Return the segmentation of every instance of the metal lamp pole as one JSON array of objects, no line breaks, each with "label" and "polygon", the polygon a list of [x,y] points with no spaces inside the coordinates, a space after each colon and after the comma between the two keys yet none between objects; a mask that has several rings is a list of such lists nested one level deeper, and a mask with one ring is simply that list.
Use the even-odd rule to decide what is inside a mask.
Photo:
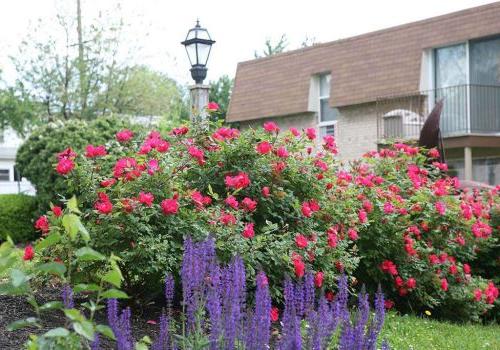
[{"label": "metal lamp pole", "polygon": [[190,72],[195,84],[189,87],[190,91],[191,105],[191,121],[196,122],[205,121],[207,117],[206,108],[209,101],[209,86],[203,84],[203,80],[206,78],[207,72],[207,64],[212,45],[216,42],[210,38],[210,36],[207,29],[201,27],[198,19],[195,26],[195,27],[189,30],[185,40],[180,44],[184,45],[191,65]]}]

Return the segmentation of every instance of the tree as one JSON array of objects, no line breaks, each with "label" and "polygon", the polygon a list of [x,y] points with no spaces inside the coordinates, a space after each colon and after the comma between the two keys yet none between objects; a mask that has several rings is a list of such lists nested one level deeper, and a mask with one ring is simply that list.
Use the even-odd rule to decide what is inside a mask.
[{"label": "tree", "polygon": [[234,79],[233,79],[226,75],[222,75],[218,80],[209,82],[209,100],[218,104],[220,108],[220,114],[222,118],[225,118],[227,113],[228,108],[231,94],[234,83]]},{"label": "tree", "polygon": [[[18,82],[27,88],[27,92],[44,106],[46,120],[78,118],[83,119],[92,119],[97,116],[112,112],[136,114],[162,115],[170,112],[176,106],[166,106],[170,103],[177,103],[182,97],[182,93],[176,83],[161,73],[155,72],[145,67],[132,64],[134,52],[141,52],[136,48],[132,48],[134,42],[125,44],[124,31],[126,25],[119,15],[119,7],[112,12],[102,13],[96,18],[85,17],[83,8],[80,0],[76,1],[71,8],[60,10],[56,18],[56,26],[48,37],[40,38],[31,35],[19,46],[19,53],[13,59],[18,75]],[[46,23],[39,22],[39,27],[46,27]]]},{"label": "tree", "polygon": [[270,56],[284,52],[287,49],[288,45],[288,41],[286,35],[287,34],[282,34],[281,38],[275,43],[272,42],[270,38],[265,41],[265,47],[261,54],[259,54],[256,50],[254,53],[255,58],[267,57]]},{"label": "tree", "polygon": [[302,42],[301,45],[302,48],[313,46],[318,44],[315,37],[310,37],[306,35],[306,36]]},{"label": "tree", "polygon": [[36,106],[26,93],[23,93],[22,86],[17,89],[21,93],[16,93],[16,89],[7,87],[8,88],[0,89],[0,130],[5,130],[8,126],[21,135],[25,135],[28,130],[30,125],[35,122]]},{"label": "tree", "polygon": [[138,65],[117,70],[114,84],[107,90],[105,94],[99,95],[99,100],[96,102],[98,110],[102,110],[104,113],[109,112],[130,115],[146,115],[165,116],[170,117],[175,114],[181,114],[184,107],[183,94],[182,90],[175,81],[163,73],[155,71],[145,66]]}]

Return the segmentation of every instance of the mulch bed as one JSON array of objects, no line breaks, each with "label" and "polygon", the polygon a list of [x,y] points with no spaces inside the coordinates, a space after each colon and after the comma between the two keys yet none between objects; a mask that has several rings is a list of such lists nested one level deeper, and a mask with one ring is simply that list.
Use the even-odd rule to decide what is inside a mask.
[{"label": "mulch bed", "polygon": [[[28,327],[11,332],[6,329],[7,325],[15,321],[35,316],[32,306],[26,302],[26,298],[22,296],[0,296],[0,350],[23,349],[23,345],[29,338],[29,334],[42,334],[51,329],[57,327],[64,327],[66,319],[62,312],[52,310],[42,314],[42,328],[32,327]],[[132,331],[135,339],[138,340],[147,334],[153,341],[158,331],[158,325],[148,324],[147,320],[158,320],[161,313],[161,307],[153,304],[141,308],[135,307],[132,311]],[[60,290],[51,288],[37,291],[37,301],[40,305],[49,301],[60,300]],[[115,349],[113,342],[106,339],[107,338],[101,335],[101,349]],[[107,324],[105,312],[103,311],[95,317],[99,323]],[[86,299],[75,299],[76,305]]]}]

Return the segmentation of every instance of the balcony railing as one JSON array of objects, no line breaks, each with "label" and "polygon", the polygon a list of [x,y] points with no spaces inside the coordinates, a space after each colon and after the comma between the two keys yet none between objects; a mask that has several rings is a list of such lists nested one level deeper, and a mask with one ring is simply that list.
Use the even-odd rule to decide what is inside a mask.
[{"label": "balcony railing", "polygon": [[404,95],[379,98],[376,103],[378,132],[378,141],[400,139],[418,139],[422,127],[427,116],[434,106],[435,102],[443,99],[443,110],[441,116],[441,129],[443,137],[461,136],[469,134],[500,135],[500,86],[470,85],[459,85],[450,87],[418,92]]}]

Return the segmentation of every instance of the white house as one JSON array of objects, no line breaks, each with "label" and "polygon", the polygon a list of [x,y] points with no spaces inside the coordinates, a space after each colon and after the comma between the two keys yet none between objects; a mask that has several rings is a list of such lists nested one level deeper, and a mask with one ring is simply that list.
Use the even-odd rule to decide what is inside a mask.
[{"label": "white house", "polygon": [[22,193],[27,194],[34,195],[36,191],[32,184],[24,178],[21,178],[15,168],[15,159],[17,150],[24,140],[18,136],[16,132],[9,128],[4,130],[0,129],[0,194]]}]

